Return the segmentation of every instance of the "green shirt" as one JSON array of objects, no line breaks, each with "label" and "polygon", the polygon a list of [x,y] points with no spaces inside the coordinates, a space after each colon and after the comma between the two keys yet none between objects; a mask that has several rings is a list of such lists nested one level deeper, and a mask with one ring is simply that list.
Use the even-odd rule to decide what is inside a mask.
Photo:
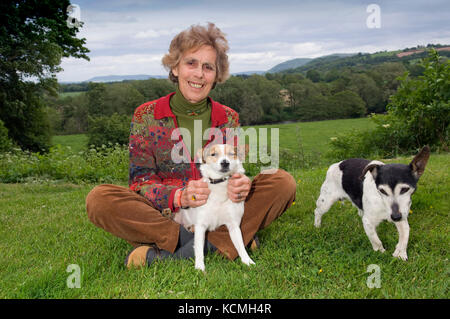
[{"label": "green shirt", "polygon": [[[185,99],[178,87],[177,87],[175,95],[172,96],[170,100],[170,106],[172,111],[176,117],[178,127],[187,129],[190,133],[191,139],[190,143],[187,143],[187,138],[181,133],[191,156],[192,160],[198,150],[191,151],[194,149],[194,139],[195,141],[194,128],[195,120],[201,121],[202,147],[208,138],[204,139],[203,138],[204,131],[211,127],[211,105],[207,98],[197,103],[191,103]],[[199,122],[197,122],[197,126],[199,126]]]}]

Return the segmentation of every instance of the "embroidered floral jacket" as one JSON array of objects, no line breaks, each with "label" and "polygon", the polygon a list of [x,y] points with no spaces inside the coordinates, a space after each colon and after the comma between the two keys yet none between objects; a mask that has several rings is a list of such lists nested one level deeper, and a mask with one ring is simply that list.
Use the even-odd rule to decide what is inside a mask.
[{"label": "embroidered floral jacket", "polygon": [[[158,210],[163,211],[169,209],[173,212],[177,211],[174,206],[174,195],[177,189],[184,187],[191,180],[201,179],[196,156],[192,161],[179,133],[175,114],[171,111],[169,101],[174,92],[166,96],[140,105],[135,111],[132,119],[129,146],[130,161],[129,170],[129,185],[130,189],[146,197]],[[238,113],[230,108],[214,101],[209,98],[211,103],[211,118],[212,128],[218,129],[222,135],[217,135],[223,137],[223,143],[227,143],[227,136],[230,132],[226,128],[239,128],[239,122]],[[210,134],[210,139],[203,145],[205,146],[217,138],[214,134]],[[228,143],[236,143],[236,139]],[[171,137],[177,137],[173,141]],[[179,151],[182,147],[183,153]]]}]

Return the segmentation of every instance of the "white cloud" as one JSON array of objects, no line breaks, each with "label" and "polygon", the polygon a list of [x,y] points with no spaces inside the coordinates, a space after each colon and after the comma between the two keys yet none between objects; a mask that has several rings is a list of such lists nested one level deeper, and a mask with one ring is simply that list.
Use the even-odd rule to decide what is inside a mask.
[{"label": "white cloud", "polygon": [[85,81],[95,76],[114,75],[146,74],[151,75],[162,75],[167,73],[162,66],[161,61],[163,55],[155,54],[124,54],[126,55],[114,56],[99,56],[91,58],[91,61],[80,60],[72,58],[64,59],[62,65],[64,72],[57,77],[61,81]]},{"label": "white cloud", "polygon": [[277,64],[293,58],[308,57],[312,58],[333,53],[371,52],[400,49],[420,44],[437,43],[450,44],[450,32],[445,13],[449,6],[448,1],[437,4],[418,5],[416,1],[402,2],[380,1],[382,23],[381,29],[371,30],[366,28],[367,3],[363,1],[319,1],[278,1],[231,1],[154,2],[128,0],[124,3],[117,1],[94,2],[79,0],[81,11],[81,18],[85,23],[79,36],[87,39],[87,47],[91,50],[89,62],[79,59],[64,59],[62,65],[65,71],[57,75],[59,79],[65,81],[82,81],[94,76],[114,74],[147,74],[158,75],[167,74],[160,62],[162,55],[166,53],[173,36],[190,25],[210,21],[214,22],[226,33],[230,46],[230,67],[232,73],[254,70],[267,70]]},{"label": "white cloud", "polygon": [[303,43],[298,43],[293,45],[292,50],[295,55],[301,57],[316,57],[322,55],[323,50],[323,46],[317,43],[311,42],[307,42]]}]

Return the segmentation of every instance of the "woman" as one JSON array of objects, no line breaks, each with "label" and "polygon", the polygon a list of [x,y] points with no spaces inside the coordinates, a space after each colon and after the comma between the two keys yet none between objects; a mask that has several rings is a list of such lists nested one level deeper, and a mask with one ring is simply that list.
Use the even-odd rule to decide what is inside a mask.
[{"label": "woman", "polygon": [[[117,236],[126,240],[135,247],[128,255],[125,262],[127,267],[149,265],[156,259],[194,257],[193,244],[194,235],[172,220],[180,207],[195,207],[205,204],[210,192],[207,183],[203,182],[194,156],[195,124],[201,123],[202,130],[213,128],[222,132],[226,137],[226,129],[239,127],[238,114],[233,110],[212,100],[208,95],[216,84],[224,82],[229,77],[229,67],[227,54],[228,46],[225,36],[214,24],[210,23],[206,26],[193,26],[177,35],[172,41],[168,53],[163,58],[162,63],[169,71],[169,77],[177,86],[176,91],[166,96],[139,106],[135,111],[132,121],[129,148],[130,153],[129,188],[113,185],[101,185],[94,188],[85,199],[89,218],[96,225]],[[254,248],[258,244],[255,235],[258,230],[266,227],[289,207],[295,199],[296,183],[291,175],[280,169],[275,174],[260,174],[251,181],[246,175],[234,174],[228,182],[228,197],[235,202],[245,201],[245,211],[241,225],[244,243]],[[238,256],[225,226],[221,226],[217,230],[207,233],[205,250],[216,251],[232,260]],[[173,147],[181,144],[186,158],[181,163],[172,159]],[[213,141],[211,136],[206,140],[202,140],[203,146]],[[179,139],[172,140],[174,133],[178,133]],[[194,137],[189,144],[188,134]]]}]

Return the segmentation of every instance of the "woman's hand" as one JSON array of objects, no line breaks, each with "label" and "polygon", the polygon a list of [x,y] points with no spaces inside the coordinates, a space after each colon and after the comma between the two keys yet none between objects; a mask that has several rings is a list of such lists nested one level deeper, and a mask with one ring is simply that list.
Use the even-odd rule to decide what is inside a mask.
[{"label": "woman's hand", "polygon": [[250,190],[251,186],[251,179],[246,176],[242,174],[236,174],[232,175],[228,182],[228,196],[231,201],[237,203],[245,200]]},{"label": "woman's hand", "polygon": [[[211,191],[210,190],[207,183],[201,180],[191,180],[185,188],[182,193],[181,200],[181,207],[197,207],[205,204]],[[177,199],[181,190],[178,190],[175,195],[176,200]]]}]

